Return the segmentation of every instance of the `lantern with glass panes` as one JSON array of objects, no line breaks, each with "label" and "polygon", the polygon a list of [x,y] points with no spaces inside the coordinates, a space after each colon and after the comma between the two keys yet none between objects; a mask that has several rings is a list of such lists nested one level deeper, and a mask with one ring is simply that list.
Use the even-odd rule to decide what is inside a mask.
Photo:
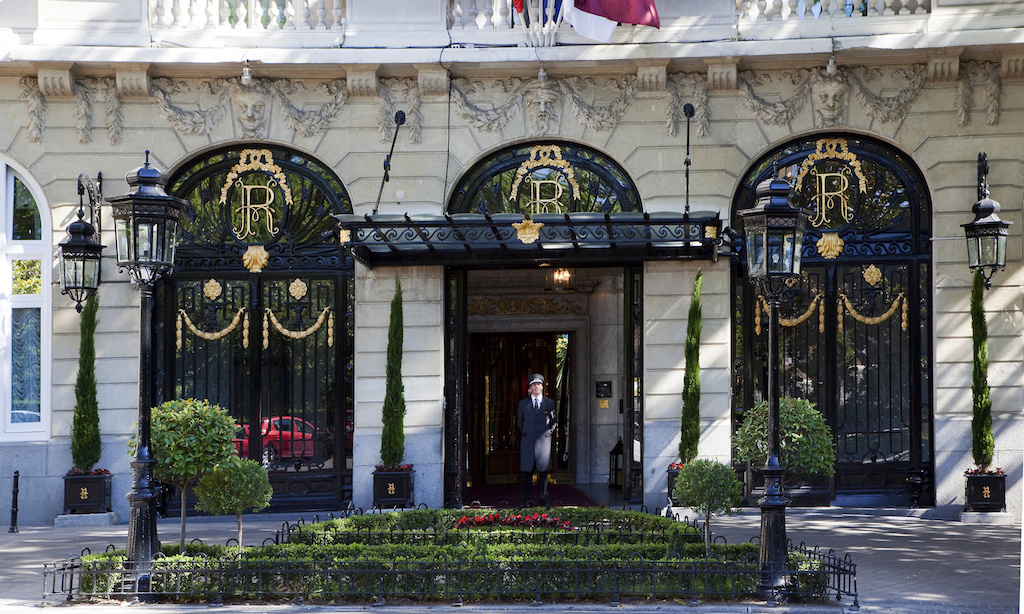
[{"label": "lantern with glass panes", "polygon": [[615,446],[611,450],[609,454],[609,488],[622,488],[623,482],[623,470],[624,450],[623,443],[620,436]]},{"label": "lantern with glass panes", "polygon": [[[100,198],[98,185],[87,176],[83,174],[78,177],[79,206],[76,219],[67,228],[67,238],[60,243],[60,267],[62,292],[76,302],[76,310],[80,313],[84,302],[97,290],[100,282],[101,256],[105,246],[99,243],[99,213],[98,202]],[[85,205],[83,198],[87,193],[89,198],[89,217],[85,219]]]},{"label": "lantern with glass panes", "polygon": [[180,215],[187,201],[167,194],[165,190],[166,176],[150,165],[148,149],[144,166],[128,173],[126,180],[129,185],[128,194],[107,199],[112,206],[117,250],[117,262],[121,270],[127,270],[140,291],[140,345],[138,421],[131,491],[125,496],[131,504],[126,555],[137,579],[137,592],[145,594],[143,578],[148,582],[148,574],[154,557],[159,555],[156,518],[157,483],[153,474],[155,463],[151,448],[151,408],[154,404],[151,365],[154,284],[160,276],[172,272]]},{"label": "lantern with glass panes", "polygon": [[991,279],[997,270],[1005,269],[1008,228],[1013,223],[999,219],[998,213],[1001,209],[1000,204],[989,197],[987,178],[988,171],[987,154],[978,153],[978,200],[972,208],[975,218],[972,222],[963,225],[967,243],[969,267],[978,272],[984,277],[986,289],[991,288]]}]

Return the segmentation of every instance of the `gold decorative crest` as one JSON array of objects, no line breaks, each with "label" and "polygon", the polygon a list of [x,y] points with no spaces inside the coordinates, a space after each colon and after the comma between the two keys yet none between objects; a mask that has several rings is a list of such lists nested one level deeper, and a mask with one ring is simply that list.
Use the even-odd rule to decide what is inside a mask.
[{"label": "gold decorative crest", "polygon": [[878,284],[882,277],[881,271],[873,264],[866,267],[863,273],[863,278],[869,285],[874,286]]},{"label": "gold decorative crest", "polygon": [[822,257],[826,259],[836,259],[842,252],[846,242],[834,232],[824,232],[822,236],[816,243],[817,250]]},{"label": "gold decorative crest", "polygon": [[203,291],[205,296],[210,300],[216,300],[222,295],[222,285],[214,279],[210,279],[204,284]]},{"label": "gold decorative crest", "polygon": [[[228,174],[222,187],[219,204],[223,207],[227,207],[228,191],[232,186],[241,190],[242,202],[233,213],[233,217],[237,215],[241,224],[237,227],[233,226],[232,229],[239,241],[257,233],[252,224],[259,223],[261,217],[265,217],[266,232],[273,234],[279,231],[274,221],[274,212],[271,206],[276,198],[274,188],[280,188],[288,208],[293,205],[292,194],[283,171],[274,161],[272,153],[265,149],[244,149],[239,156],[239,162],[233,166]],[[242,183],[241,175],[249,171],[260,171],[271,174],[265,185]],[[262,200],[257,202],[253,196],[262,191]]]},{"label": "gold decorative crest", "polygon": [[289,294],[296,300],[301,300],[307,293],[307,284],[300,279],[296,278],[289,286]]},{"label": "gold decorative crest", "polygon": [[[847,191],[850,186],[851,179],[855,179],[857,190],[862,193],[867,193],[867,179],[862,170],[860,162],[855,153],[848,151],[848,142],[844,139],[818,139],[816,143],[816,151],[805,159],[796,178],[795,189],[800,192],[806,176],[813,176],[817,186],[815,194],[811,197],[814,207],[814,214],[809,221],[815,228],[830,223],[829,212],[838,208],[841,217],[846,221],[852,220],[853,213]],[[837,160],[845,163],[845,167],[835,172],[817,172],[814,165],[823,160]]]},{"label": "gold decorative crest", "polygon": [[[572,188],[574,199],[580,199],[580,187],[575,177],[574,170],[570,163],[562,158],[561,149],[559,145],[534,145],[530,151],[530,157],[519,166],[510,190],[510,200],[516,199],[520,185],[526,176],[536,168],[551,168],[558,169]],[[556,183],[558,188],[557,195],[561,196],[561,186]],[[536,193],[533,201],[538,201]],[[547,203],[553,199],[546,199]]]},{"label": "gold decorative crest", "polygon": [[260,273],[269,261],[269,254],[265,248],[261,245],[250,245],[242,257],[242,263],[251,273]]},{"label": "gold decorative crest", "polygon": [[351,242],[351,229],[341,229],[339,232],[339,243],[343,245],[347,244],[347,243]]},{"label": "gold decorative crest", "polygon": [[517,237],[523,244],[531,244],[538,240],[540,229],[545,225],[542,223],[536,223],[527,217],[523,222],[515,223],[511,225],[517,229]]}]

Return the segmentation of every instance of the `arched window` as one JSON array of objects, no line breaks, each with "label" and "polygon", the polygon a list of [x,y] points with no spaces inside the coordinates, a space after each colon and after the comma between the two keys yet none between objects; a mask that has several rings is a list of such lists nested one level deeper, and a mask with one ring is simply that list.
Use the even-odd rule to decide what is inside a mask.
[{"label": "arched window", "polygon": [[449,213],[564,213],[587,212],[611,213],[642,210],[640,198],[627,173],[621,166],[601,153],[581,145],[558,141],[526,143],[497,152],[480,161],[467,172],[454,192],[449,205]]},{"label": "arched window", "polygon": [[0,440],[41,440],[49,437],[49,341],[50,337],[49,294],[52,249],[48,221],[41,213],[40,200],[22,177],[6,165],[0,163],[0,193],[3,199],[0,215],[0,333],[7,342],[3,346],[0,362],[0,406],[3,420]]}]

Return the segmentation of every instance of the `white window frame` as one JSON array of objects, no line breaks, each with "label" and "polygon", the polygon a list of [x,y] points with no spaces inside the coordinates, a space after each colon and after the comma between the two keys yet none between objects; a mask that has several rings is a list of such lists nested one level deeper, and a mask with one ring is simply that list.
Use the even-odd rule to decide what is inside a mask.
[{"label": "white window frame", "polygon": [[[51,337],[51,283],[54,267],[54,253],[51,216],[40,185],[32,179],[28,173],[0,157],[0,195],[4,196],[0,210],[0,341],[0,437],[0,441],[45,441],[51,436]],[[16,308],[39,308],[40,315],[40,422],[12,423],[12,310]],[[15,176],[22,182],[34,198],[41,222],[40,240],[13,240],[13,225]],[[13,290],[13,261],[22,260],[40,260],[41,287],[39,295],[14,295]]]}]

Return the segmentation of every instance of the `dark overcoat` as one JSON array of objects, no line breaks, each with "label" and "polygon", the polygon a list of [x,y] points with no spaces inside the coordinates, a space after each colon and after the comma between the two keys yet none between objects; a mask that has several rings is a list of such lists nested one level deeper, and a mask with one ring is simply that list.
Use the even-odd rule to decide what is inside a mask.
[{"label": "dark overcoat", "polygon": [[552,445],[552,436],[556,427],[555,412],[555,403],[553,399],[542,397],[541,405],[539,411],[534,408],[532,395],[519,402],[517,421],[521,434],[520,447],[520,468],[522,472],[532,472],[535,467],[538,472],[550,472],[552,463],[551,455]]}]

